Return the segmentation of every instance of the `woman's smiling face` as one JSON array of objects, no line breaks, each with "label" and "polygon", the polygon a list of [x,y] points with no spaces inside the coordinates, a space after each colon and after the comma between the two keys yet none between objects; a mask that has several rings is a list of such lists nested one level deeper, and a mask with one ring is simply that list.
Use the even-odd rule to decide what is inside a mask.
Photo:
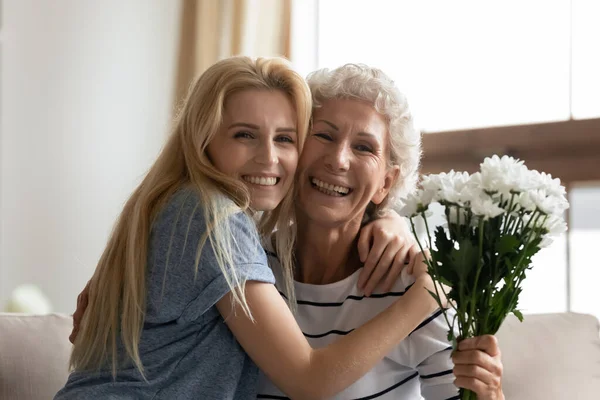
[{"label": "woman's smiling face", "polygon": [[259,211],[269,211],[275,209],[282,200],[292,185],[298,161],[296,113],[289,96],[278,90],[244,90],[230,95],[225,102],[223,120],[218,133],[208,146],[207,153],[215,167],[222,172],[245,183],[250,192],[252,209]]},{"label": "woman's smiling face", "polygon": [[386,120],[369,103],[348,99],[330,99],[314,110],[312,127],[305,143],[298,167],[297,183],[300,212],[313,221],[333,226],[344,224],[353,221],[360,222],[370,201],[378,204],[384,200],[398,175],[398,166],[388,168],[388,128]]}]

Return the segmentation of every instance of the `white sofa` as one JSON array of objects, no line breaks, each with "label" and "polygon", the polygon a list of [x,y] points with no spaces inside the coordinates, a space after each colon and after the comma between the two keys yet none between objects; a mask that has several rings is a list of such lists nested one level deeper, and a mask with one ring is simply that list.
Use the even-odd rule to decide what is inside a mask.
[{"label": "white sofa", "polygon": [[[507,320],[498,334],[504,366],[504,390],[507,400],[600,400],[600,341],[598,320],[592,316],[572,313],[562,314],[528,315],[522,324],[512,317]],[[32,316],[0,313],[0,400],[36,400],[51,399],[66,380],[70,344],[67,339],[71,329],[71,317],[62,315]]]}]

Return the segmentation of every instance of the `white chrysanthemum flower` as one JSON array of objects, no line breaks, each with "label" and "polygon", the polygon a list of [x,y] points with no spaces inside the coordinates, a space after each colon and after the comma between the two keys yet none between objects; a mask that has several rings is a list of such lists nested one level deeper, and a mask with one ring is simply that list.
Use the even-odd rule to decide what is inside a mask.
[{"label": "white chrysanthemum flower", "polygon": [[540,189],[545,191],[549,196],[566,198],[566,189],[561,183],[560,178],[552,178],[552,175],[542,172],[541,173],[536,170],[530,170],[529,173],[529,178],[532,183],[534,189]]},{"label": "white chrysanthemum flower", "polygon": [[536,204],[533,200],[529,192],[522,192],[524,193],[520,193],[516,199],[516,201],[519,206],[519,208],[524,210],[528,212],[533,212],[536,208]]},{"label": "white chrysanthemum flower", "polygon": [[471,201],[470,207],[473,214],[481,217],[485,220],[490,218],[494,218],[506,212],[504,209],[498,206],[498,204],[493,201],[493,199],[488,196],[479,196]]},{"label": "white chrysanthemum flower", "polygon": [[436,184],[440,186],[437,195],[437,200],[459,205],[464,206],[470,202],[473,197],[480,195],[480,189],[472,186],[471,176],[466,172],[459,172],[451,171],[448,173],[441,173],[436,178]]},{"label": "white chrysanthemum flower", "polygon": [[399,207],[399,214],[406,217],[414,217],[417,213],[420,201],[420,197],[418,196],[418,192],[414,192],[416,193],[411,193],[406,196],[406,198],[401,199],[398,201]]},{"label": "white chrysanthemum flower", "polygon": [[567,231],[567,225],[565,221],[562,217],[555,215],[548,216],[543,225],[543,228],[547,231],[547,235],[555,236],[559,236]]},{"label": "white chrysanthemum flower", "polygon": [[443,175],[446,175],[444,174],[428,174],[430,175],[423,176],[422,180],[420,184],[424,191],[435,192],[439,191],[442,185],[441,184],[441,180]]},{"label": "white chrysanthemum flower", "polygon": [[[555,237],[559,236],[567,231],[567,224],[561,216],[557,215],[550,215],[546,216],[535,217],[535,220],[529,224],[528,228],[542,229],[541,234],[541,241],[539,245],[540,248],[545,248],[552,244]],[[526,225],[531,221],[531,216],[525,216],[523,219]],[[533,226],[535,222],[535,227]]]},{"label": "white chrysanthemum flower", "polygon": [[539,190],[530,191],[529,196],[531,200],[541,212],[547,215],[561,215],[568,209],[569,205],[568,201],[565,198],[552,196],[548,195],[546,191],[542,189],[537,189]]},{"label": "white chrysanthemum flower", "polygon": [[438,200],[437,199],[436,197],[438,193],[437,191],[423,189],[419,191],[420,203],[421,204],[423,208],[428,208],[431,203]]},{"label": "white chrysanthemum flower", "polygon": [[548,247],[554,242],[553,238],[548,236],[544,236],[541,241],[539,245],[540,248],[544,248]]},{"label": "white chrysanthemum flower", "polygon": [[531,188],[532,184],[529,178],[529,172],[521,160],[518,160],[508,156],[499,157],[495,154],[494,156],[486,158],[480,166],[481,170],[481,185],[483,189],[489,192],[499,193],[506,199],[510,197],[511,193],[516,192],[522,192]]}]

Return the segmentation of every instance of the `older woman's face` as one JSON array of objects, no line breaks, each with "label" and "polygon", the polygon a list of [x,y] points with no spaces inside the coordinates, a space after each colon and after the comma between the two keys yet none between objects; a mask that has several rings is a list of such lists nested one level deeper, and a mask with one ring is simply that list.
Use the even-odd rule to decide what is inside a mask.
[{"label": "older woman's face", "polygon": [[398,175],[398,167],[387,168],[388,127],[385,118],[370,105],[361,101],[345,99],[333,99],[323,103],[322,107],[315,109],[312,128],[308,136],[299,162],[297,178],[300,209],[309,219],[330,225],[343,224],[356,220],[360,222],[370,201],[378,204],[384,200]]}]

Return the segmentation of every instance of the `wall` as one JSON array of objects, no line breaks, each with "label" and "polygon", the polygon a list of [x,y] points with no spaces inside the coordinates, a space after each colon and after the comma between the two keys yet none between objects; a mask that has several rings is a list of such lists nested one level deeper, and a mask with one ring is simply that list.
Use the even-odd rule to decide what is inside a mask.
[{"label": "wall", "polygon": [[59,2],[27,0],[4,0],[2,15],[2,100],[0,187],[0,308],[14,287],[22,283],[36,283],[48,295],[57,312],[71,312],[75,306],[76,295],[92,274],[114,221],[126,199],[158,152],[167,132],[172,109],[172,99],[181,5],[180,1],[111,0],[107,1],[64,0]]}]

